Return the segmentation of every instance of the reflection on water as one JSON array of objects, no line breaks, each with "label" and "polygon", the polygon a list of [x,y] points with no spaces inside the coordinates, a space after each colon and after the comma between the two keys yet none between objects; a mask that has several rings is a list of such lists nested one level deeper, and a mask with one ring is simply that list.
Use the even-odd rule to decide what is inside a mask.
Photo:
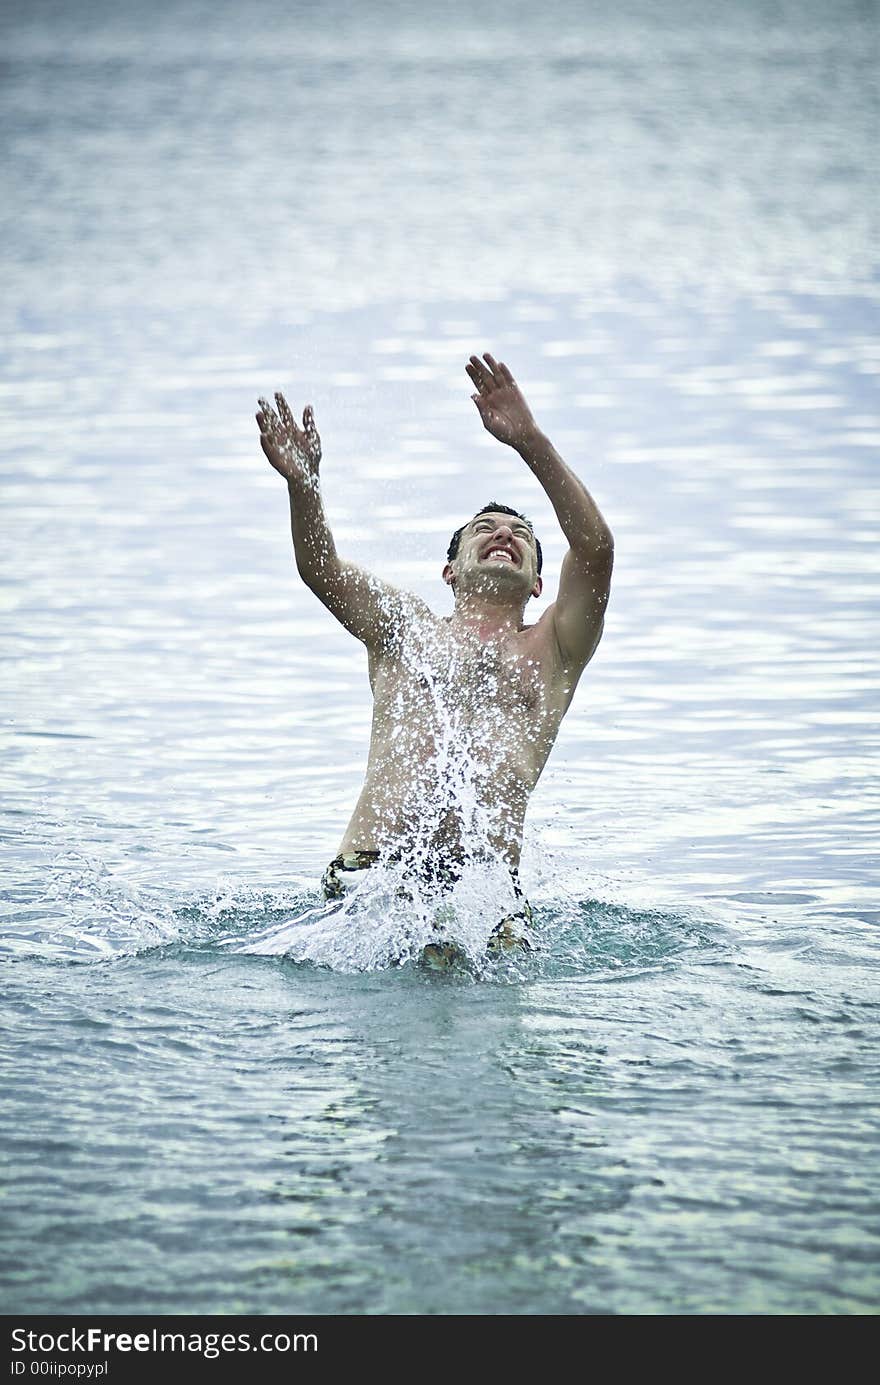
[{"label": "reflection on water", "polygon": [[[246,33],[227,5],[171,4],[125,14],[96,3],[59,10],[37,0],[24,15],[3,10],[6,288],[0,439],[5,511],[3,768],[4,1144],[10,1155],[1,1239],[9,1311],[496,1312],[866,1312],[876,1305],[877,868],[877,341],[872,7],[752,4],[709,19],[696,7],[513,6],[406,19],[397,5],[267,11]],[[258,453],[255,397],[282,386],[294,403],[313,402],[323,440],[326,501],[341,551],[447,612],[440,572],[451,531],[492,496],[533,517],[554,591],[563,547],[546,500],[515,456],[489,440],[473,416],[463,361],[485,348],[511,363],[545,429],[594,491],[616,534],[617,563],[604,640],[582,683],[531,807],[522,872],[542,944],[528,960],[435,977],[409,964],[358,971],[360,936],[342,959],[316,887],[352,807],[365,765],[370,708],[364,657],[294,576],[283,487]]]}]

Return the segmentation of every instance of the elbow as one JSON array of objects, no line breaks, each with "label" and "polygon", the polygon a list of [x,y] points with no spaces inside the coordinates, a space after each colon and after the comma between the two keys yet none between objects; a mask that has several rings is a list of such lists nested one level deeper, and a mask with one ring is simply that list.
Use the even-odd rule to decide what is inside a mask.
[{"label": "elbow", "polygon": [[302,582],[314,593],[319,595],[326,585],[323,579],[320,570],[312,565],[301,564],[297,563],[297,570],[298,574]]},{"label": "elbow", "polygon": [[313,559],[297,558],[296,566],[299,577],[312,592],[320,596],[327,592],[332,585],[336,570],[336,566],[326,561],[317,561]]},{"label": "elbow", "polygon": [[613,557],[614,545],[614,537],[610,528],[603,518],[599,517],[581,528],[575,537],[569,539],[571,548],[577,553],[592,558],[603,556]]},{"label": "elbow", "polygon": [[614,548],[614,539],[611,530],[604,523],[597,527],[592,527],[579,536],[577,541],[571,541],[570,551],[580,567],[595,572],[600,570],[610,572],[613,566]]},{"label": "elbow", "polygon": [[595,561],[610,569],[613,567],[614,553],[614,537],[609,527],[603,524],[594,537],[592,548]]},{"label": "elbow", "polygon": [[297,572],[302,581],[308,586],[316,570],[316,566],[313,560],[311,560],[295,551],[295,563]]}]

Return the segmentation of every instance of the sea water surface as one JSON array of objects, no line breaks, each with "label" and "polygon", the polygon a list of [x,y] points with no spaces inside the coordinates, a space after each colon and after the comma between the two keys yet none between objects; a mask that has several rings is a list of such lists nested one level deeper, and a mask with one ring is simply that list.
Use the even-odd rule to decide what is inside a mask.
[{"label": "sea water surface", "polygon": [[[877,6],[871,3],[581,4],[450,6],[161,3],[154,7],[2,3],[3,303],[0,451],[3,484],[2,857],[2,1292],[7,1313],[874,1313],[878,1294],[878,490]],[[296,920],[319,907],[319,878],[346,825],[365,765],[371,707],[364,654],[296,579],[284,488],[258,450],[254,400],[278,388],[314,408],[324,444],[324,496],[341,551],[447,612],[443,559],[451,530],[491,498],[513,503],[535,519],[551,600],[564,550],[547,498],[515,455],[485,435],[470,401],[465,359],[485,349],[509,362],[544,429],[594,492],[616,535],[616,568],[606,628],[531,805],[523,868],[541,945],[532,957],[441,974],[370,962],[369,942],[324,932],[322,947],[286,947]]]}]

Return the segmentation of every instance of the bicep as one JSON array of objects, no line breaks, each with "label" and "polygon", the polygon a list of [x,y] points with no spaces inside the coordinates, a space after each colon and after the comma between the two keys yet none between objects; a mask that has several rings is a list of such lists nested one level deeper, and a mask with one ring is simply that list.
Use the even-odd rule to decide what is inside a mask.
[{"label": "bicep", "polygon": [[585,554],[570,548],[563,561],[557,599],[553,609],[554,630],[558,647],[564,663],[583,668],[592,656],[601,637],[609,593],[614,549],[609,545]]},{"label": "bicep", "polygon": [[417,599],[381,580],[353,563],[341,561],[329,571],[307,581],[307,585],[325,606],[346,629],[370,648],[386,643],[389,635],[399,624],[409,605],[418,604]]}]

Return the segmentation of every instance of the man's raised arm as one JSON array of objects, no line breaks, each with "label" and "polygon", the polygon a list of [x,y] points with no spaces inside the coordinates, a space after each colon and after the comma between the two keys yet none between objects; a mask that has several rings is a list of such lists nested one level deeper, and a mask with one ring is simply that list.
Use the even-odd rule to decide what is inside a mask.
[{"label": "man's raised arm", "polygon": [[286,479],[289,493],[293,544],[298,572],[306,584],[346,629],[370,647],[382,644],[399,618],[402,594],[351,563],[340,559],[325,514],[319,484],[321,445],[311,406],[305,407],[301,429],[283,395],[275,393],[277,411],[262,397],[257,418],[262,449],[272,466]]},{"label": "man's raised arm", "polygon": [[580,670],[588,663],[601,637],[613,563],[613,536],[592,496],[539,428],[508,367],[485,352],[484,361],[473,355],[465,369],[479,392],[472,396],[488,432],[517,450],[547,493],[570,547],[563,562],[557,600],[552,611],[556,638],[564,663]]}]

